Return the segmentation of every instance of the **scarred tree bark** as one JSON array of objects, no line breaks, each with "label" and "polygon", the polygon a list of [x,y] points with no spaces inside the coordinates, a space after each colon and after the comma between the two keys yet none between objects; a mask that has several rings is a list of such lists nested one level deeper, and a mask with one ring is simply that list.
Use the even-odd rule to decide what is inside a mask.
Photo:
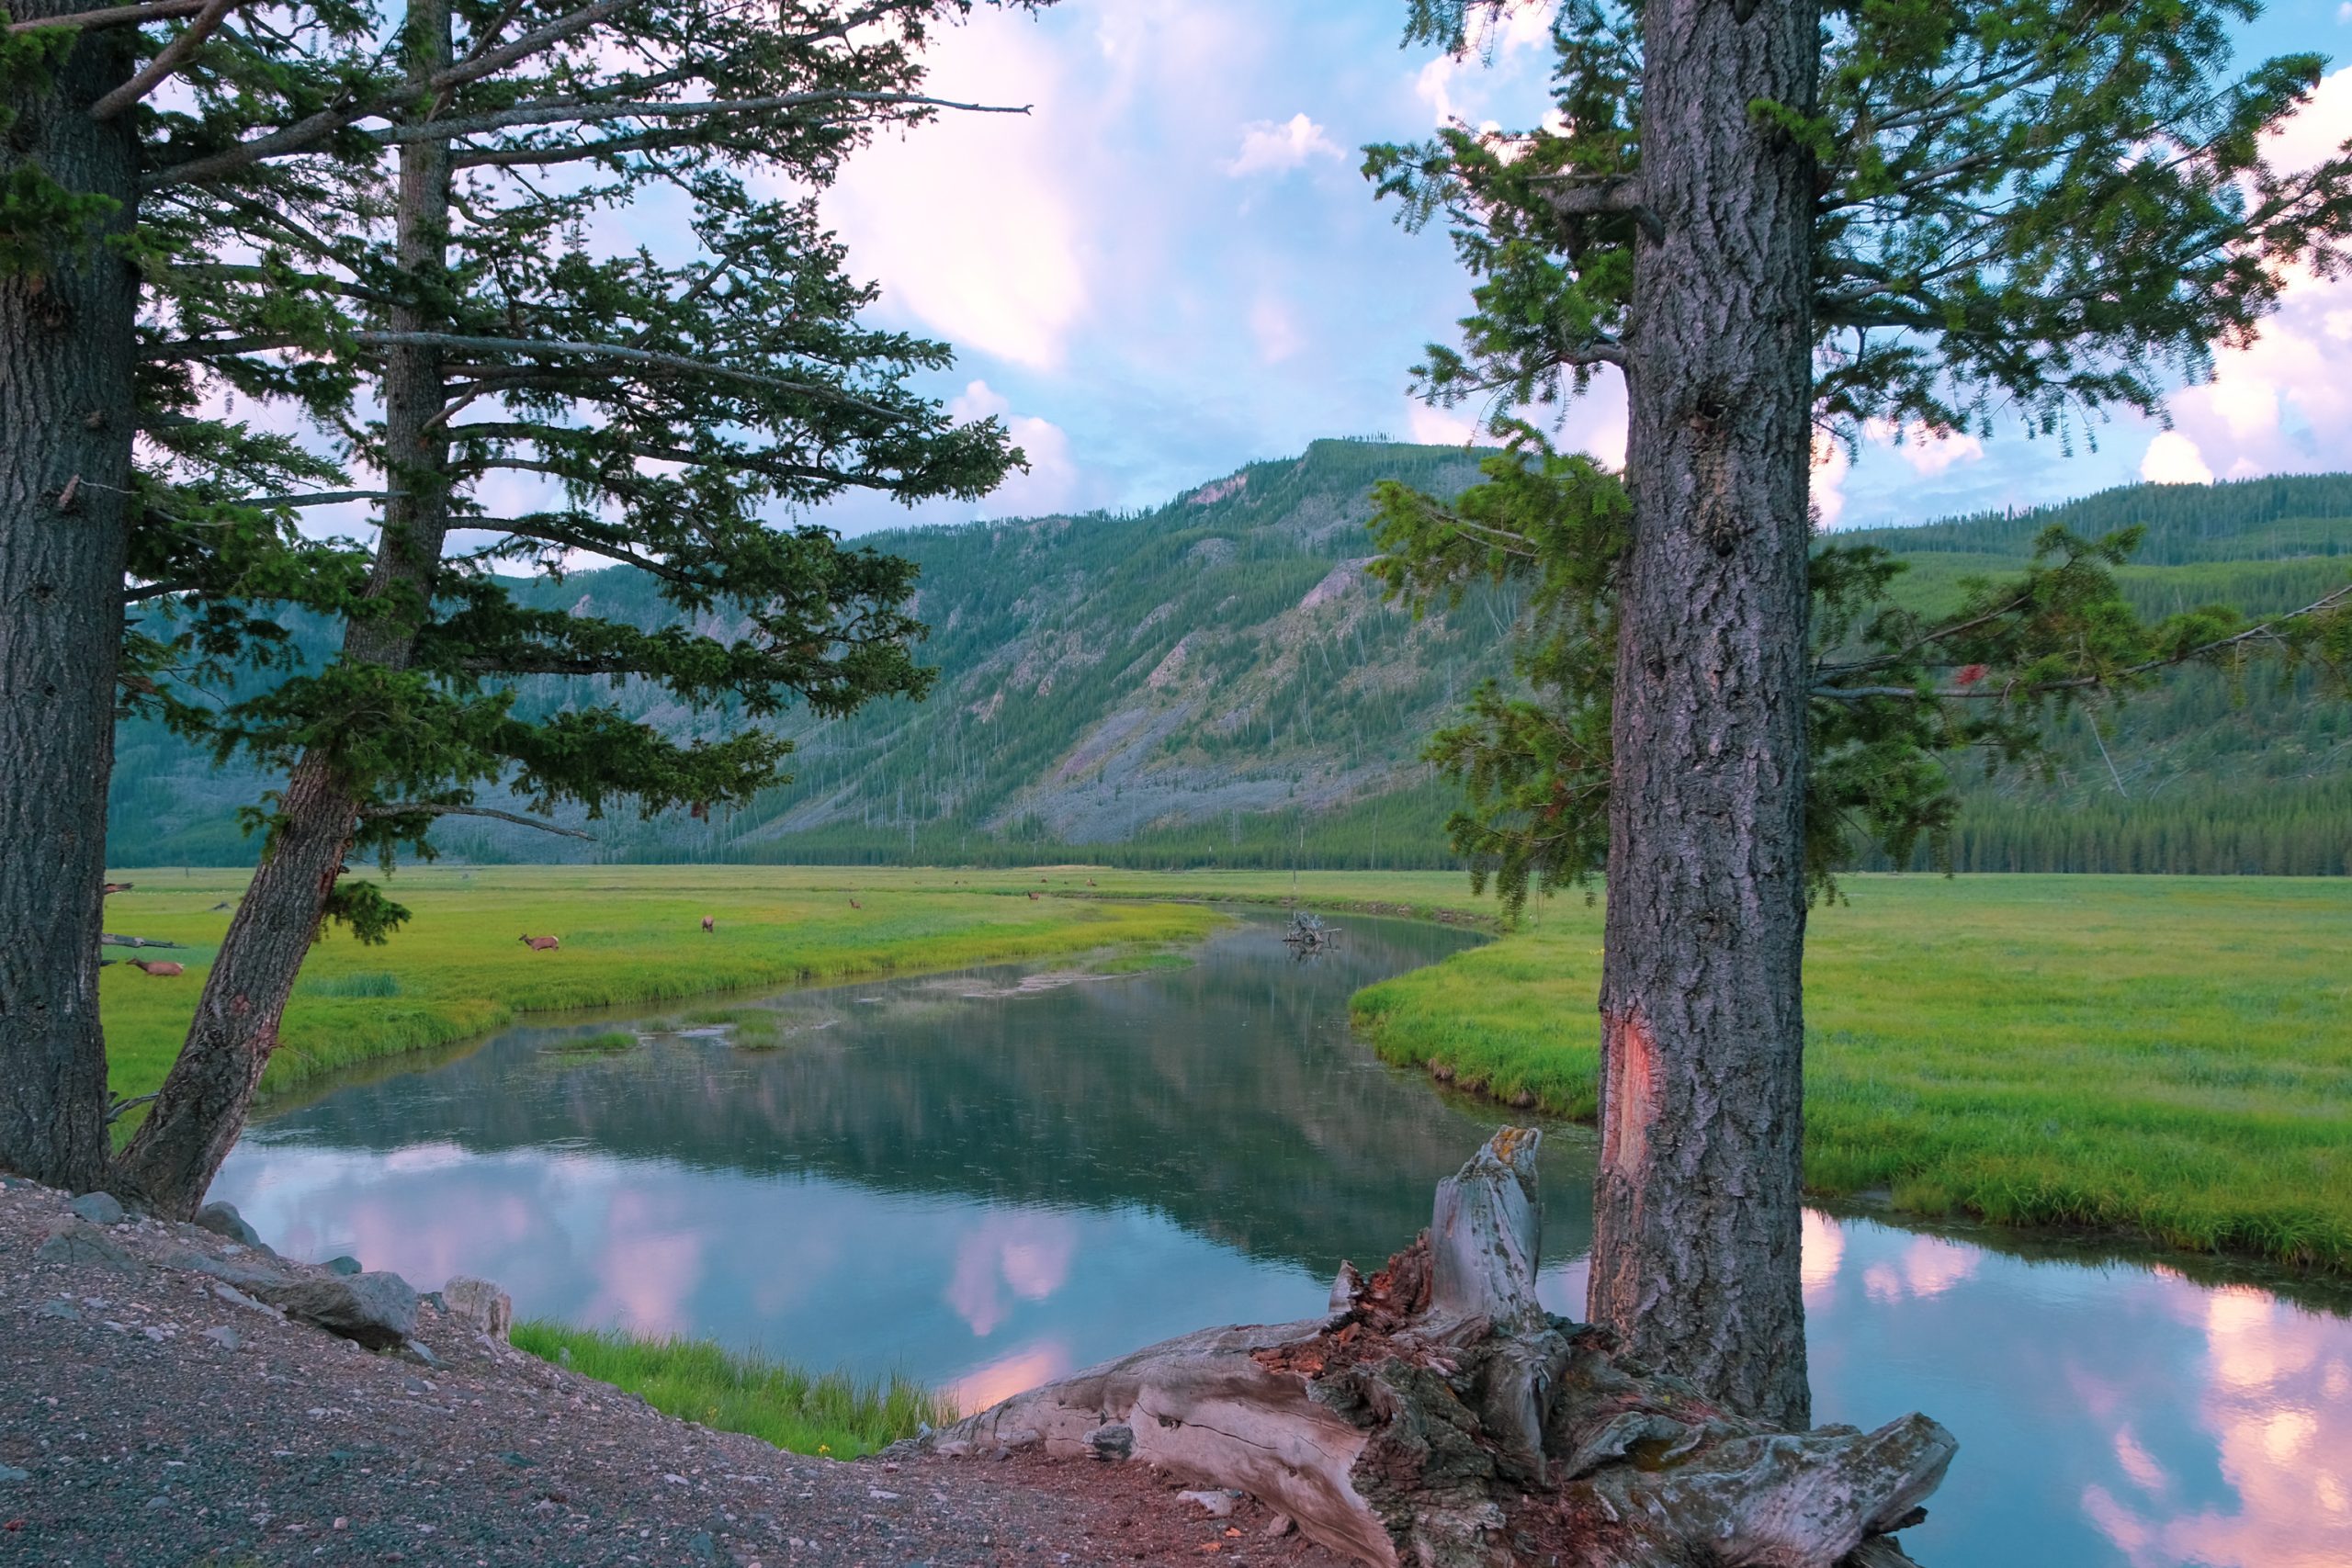
[{"label": "scarred tree bark", "polygon": [[[281,798],[274,837],[210,968],[187,1038],[149,1115],[122,1156],[120,1182],[164,1214],[190,1215],[236,1141],[277,1041],[282,1014],[354,841],[359,801],[320,756],[311,754],[296,766]],[[449,523],[443,351],[420,345],[389,349],[384,378],[386,455],[391,491],[367,597],[422,606],[436,573]],[[400,262],[410,277],[433,283],[446,266],[452,181],[448,142],[425,139],[401,144],[396,242]],[[396,609],[389,615],[350,620],[341,657],[347,662],[404,669],[413,653],[417,616]],[[452,57],[451,11],[445,0],[416,0],[407,10],[412,75],[421,80],[446,67]],[[387,312],[395,333],[430,333],[443,325],[426,306],[407,302]]]},{"label": "scarred tree bark", "polygon": [[1808,0],[1653,0],[1644,9],[1642,197],[1656,221],[1637,250],[1627,355],[1633,545],[1623,585],[1615,687],[1604,976],[1602,1135],[1589,1312],[1642,1358],[1674,1369],[1724,1403],[1781,1425],[1805,1426],[1809,1409],[1798,1254],[1807,589],[1812,155],[1755,107],[1759,99],[1810,111],[1818,67],[1817,7]]},{"label": "scarred tree bark", "polygon": [[[29,165],[70,191],[110,199],[112,208],[78,246],[42,266],[0,276],[0,1167],[77,1191],[100,1184],[107,1168],[106,1067],[97,1009],[106,792],[111,762],[133,419],[135,271],[107,242],[129,231],[136,212],[135,147],[129,117],[93,121],[88,107],[130,75],[128,33],[101,31],[80,35],[44,90],[8,85],[13,124],[0,140],[0,183]],[[23,22],[85,9],[74,0],[17,0],[10,15]]]}]

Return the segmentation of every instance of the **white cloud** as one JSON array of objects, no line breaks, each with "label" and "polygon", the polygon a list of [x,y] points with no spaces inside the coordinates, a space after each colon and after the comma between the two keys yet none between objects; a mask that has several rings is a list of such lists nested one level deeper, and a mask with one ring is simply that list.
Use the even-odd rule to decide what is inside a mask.
[{"label": "white cloud", "polygon": [[2157,434],[2143,457],[2139,472],[2144,480],[2160,484],[2200,484],[2211,482],[2215,477],[2196,443],[2175,430]]},{"label": "white cloud", "polygon": [[1465,413],[1433,407],[1417,400],[1408,406],[1408,425],[1409,440],[1419,444],[1462,446],[1493,443],[1482,434],[1478,421]]},{"label": "white cloud", "polygon": [[1284,172],[1303,166],[1311,157],[1342,158],[1341,149],[1304,111],[1284,121],[1256,120],[1244,127],[1239,153],[1225,166],[1229,175],[1239,177],[1264,172]]},{"label": "white cloud", "polygon": [[878,275],[888,308],[905,312],[955,343],[1035,368],[1060,364],[1069,334],[1087,311],[1091,294],[1087,233],[1069,163],[1074,143],[1069,116],[1079,95],[1068,65],[1034,28],[1012,17],[985,16],[939,39],[929,53],[928,92],[959,101],[1032,106],[1026,116],[944,113],[940,121],[878,142],[856,157],[826,199],[826,211],[849,243],[853,267]]},{"label": "white cloud", "polygon": [[1826,531],[1837,527],[1847,505],[1842,486],[1851,463],[1844,442],[1817,430],[1813,440],[1810,500],[1820,526]]},{"label": "white cloud", "polygon": [[1917,420],[1898,425],[1891,421],[1875,419],[1865,422],[1865,433],[1873,443],[1892,447],[1916,471],[1929,478],[1939,476],[1958,463],[1981,461],[1985,452],[1981,439],[1960,432],[1936,430]]},{"label": "white cloud", "polygon": [[1251,309],[1250,325],[1261,360],[1268,365],[1277,364],[1290,357],[1306,344],[1306,339],[1291,310],[1282,300],[1269,294],[1261,294]]},{"label": "white cloud", "polygon": [[982,380],[975,379],[946,403],[948,414],[960,423],[994,416],[1005,425],[1029,462],[1027,473],[1014,472],[987,499],[985,513],[997,516],[1030,515],[1056,512],[1067,506],[1079,490],[1080,477],[1066,431],[1044,418],[1014,414],[1010,400]]}]

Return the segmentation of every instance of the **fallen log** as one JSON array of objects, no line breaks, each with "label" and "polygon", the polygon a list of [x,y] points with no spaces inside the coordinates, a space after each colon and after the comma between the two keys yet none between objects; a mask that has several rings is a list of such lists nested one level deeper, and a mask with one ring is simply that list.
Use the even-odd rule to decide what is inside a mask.
[{"label": "fallen log", "polygon": [[1910,1562],[1891,1537],[1920,1518],[1957,1446],[1944,1427],[1916,1413],[1868,1433],[1846,1426],[1785,1432],[1724,1410],[1674,1376],[1615,1356],[1609,1332],[1548,1314],[1535,1297],[1541,1217],[1534,1176],[1541,1133],[1506,1127],[1437,1190],[1431,1227],[1368,1279],[1343,1264],[1325,1318],[1283,1325],[1206,1328],[1003,1401],[914,1444],[946,1456],[1038,1449],[1052,1457],[1149,1462],[1190,1483],[1244,1490],[1291,1517],[1308,1537],[1378,1568],[1499,1568],[1523,1561],[1578,1568],[1896,1568]]},{"label": "fallen log", "polygon": [[137,937],[101,932],[100,944],[137,948],[151,947],[170,949],[182,948],[185,944],[171,940]]}]

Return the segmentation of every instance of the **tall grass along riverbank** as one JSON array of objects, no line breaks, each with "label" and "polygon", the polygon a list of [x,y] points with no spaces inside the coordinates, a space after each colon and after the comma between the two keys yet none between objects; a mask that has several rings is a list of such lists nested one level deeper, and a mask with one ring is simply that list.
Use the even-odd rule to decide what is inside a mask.
[{"label": "tall grass along riverbank", "polygon": [[[403,872],[390,889],[414,916],[385,946],[364,947],[336,931],[311,951],[263,1087],[272,1093],[350,1064],[461,1040],[502,1026],[521,1013],[647,1004],[718,992],[826,982],[1198,940],[1223,919],[1198,906],[1026,897],[957,886],[947,873],[922,881],[685,868],[527,868]],[[209,962],[248,873],[167,870],[112,873],[134,887],[107,900],[108,931],[186,944],[160,954],[185,963],[186,975],[162,979],[120,964],[102,973],[101,997],[113,1089],[128,1098],[158,1088],[178,1050]],[[525,933],[560,937],[556,952],[533,952],[516,939]]]},{"label": "tall grass along riverbank", "polygon": [[[1855,878],[1845,884],[1850,902],[1815,911],[1808,942],[1805,1182],[1820,1195],[1879,1194],[1903,1212],[2133,1233],[2177,1248],[2241,1253],[2340,1272],[2352,1269],[2352,886],[2320,880],[2027,876]],[[1567,1116],[1596,1112],[1600,909],[1565,898],[1544,908],[1540,925],[1358,993],[1356,1021],[1385,1057]]]},{"label": "tall grass along riverbank", "polygon": [[662,1413],[717,1429],[746,1433],[790,1451],[845,1460],[871,1453],[893,1441],[955,1419],[951,1401],[901,1377],[862,1381],[842,1373],[816,1374],[762,1356],[729,1352],[708,1341],[646,1338],[617,1332],[575,1328],[545,1320],[516,1324],[512,1336],[515,1347],[638,1395]]}]

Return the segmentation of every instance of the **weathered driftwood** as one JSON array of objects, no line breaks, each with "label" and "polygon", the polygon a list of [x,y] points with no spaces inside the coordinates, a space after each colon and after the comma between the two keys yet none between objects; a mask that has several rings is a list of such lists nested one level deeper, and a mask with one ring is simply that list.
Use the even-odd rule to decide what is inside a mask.
[{"label": "weathered driftwood", "polygon": [[1189,1481],[1245,1490],[1292,1517],[1309,1537],[1382,1568],[1493,1568],[1522,1561],[1567,1567],[1894,1568],[1909,1561],[1889,1538],[1917,1519],[1956,1449],[1945,1429],[1916,1413],[1867,1434],[1848,1427],[1781,1432],[1723,1410],[1675,1378],[1613,1357],[1609,1334],[1545,1314],[1534,1296],[1541,1219],[1533,1174],[1540,1134],[1505,1128],[1438,1190],[1431,1228],[1367,1280],[1343,1264],[1327,1318],[1276,1325],[1213,1328],[1163,1343],[1001,1403],[923,1440],[943,1455],[1040,1448],[1050,1456],[1147,1461]]}]

